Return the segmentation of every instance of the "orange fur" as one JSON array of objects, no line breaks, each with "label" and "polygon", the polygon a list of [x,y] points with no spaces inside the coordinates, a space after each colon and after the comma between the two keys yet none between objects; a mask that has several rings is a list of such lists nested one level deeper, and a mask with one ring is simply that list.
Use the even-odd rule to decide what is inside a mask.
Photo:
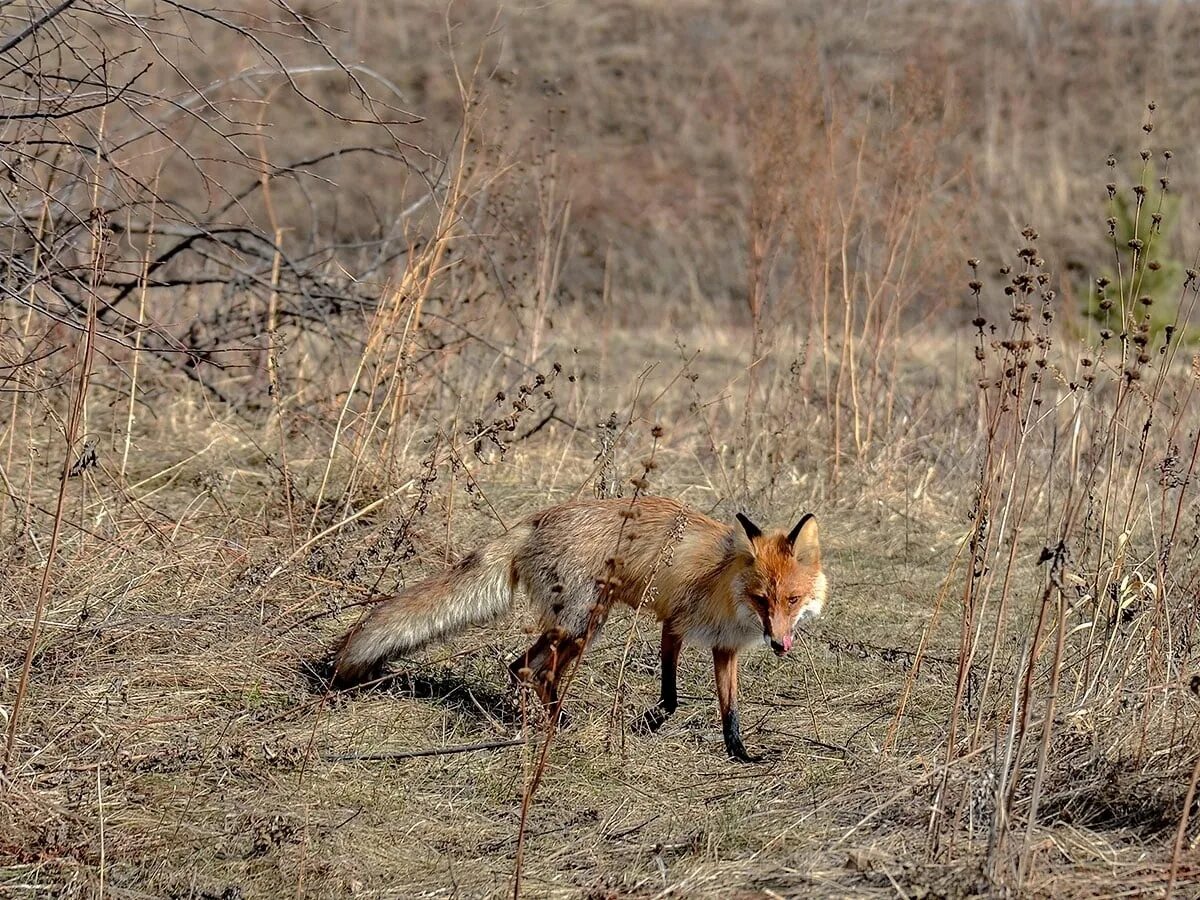
[{"label": "orange fur", "polygon": [[661,724],[676,706],[675,671],[680,650],[686,643],[712,648],[727,748],[736,758],[747,758],[737,727],[737,653],[748,646],[768,642],[779,656],[789,651],[797,621],[820,613],[826,595],[815,520],[807,516],[789,533],[764,533],[742,516],[742,529],[721,523],[685,505],[666,498],[647,497],[635,499],[575,501],[544,509],[476,550],[451,569],[438,573],[380,604],[346,635],[336,655],[335,682],[343,686],[364,680],[390,659],[438,638],[500,614],[511,605],[516,589],[524,589],[539,620],[543,636],[512,665],[513,676],[533,682],[545,704],[557,709],[557,682],[602,626],[609,610],[615,603],[648,610],[663,624],[663,692],[658,710],[649,715],[651,728]]}]

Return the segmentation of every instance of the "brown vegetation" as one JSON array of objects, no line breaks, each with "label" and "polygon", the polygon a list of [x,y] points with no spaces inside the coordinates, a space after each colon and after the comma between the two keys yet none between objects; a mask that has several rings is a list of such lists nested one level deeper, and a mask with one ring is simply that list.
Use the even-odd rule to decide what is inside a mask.
[{"label": "brown vegetation", "polygon": [[[559,4],[502,10],[486,4],[99,3],[0,3],[4,103],[0,178],[0,723],[7,737],[0,783],[0,893],[15,896],[541,896],[1184,897],[1198,894],[1200,536],[1196,201],[1200,196],[1199,19],[1186,3],[1039,2]],[[726,761],[715,726],[708,661],[684,652],[680,713],[656,736],[629,727],[657,695],[655,628],[639,617],[617,617],[568,685],[569,727],[556,730],[506,685],[504,668],[527,640],[517,619],[422,653],[376,689],[333,695],[315,686],[310,668],[365,606],[531,510],[574,494],[627,495],[667,493],[730,521],[738,510],[779,526],[818,513],[832,600],[788,661],[753,655],[741,671],[744,732],[773,758],[750,768]]]}]

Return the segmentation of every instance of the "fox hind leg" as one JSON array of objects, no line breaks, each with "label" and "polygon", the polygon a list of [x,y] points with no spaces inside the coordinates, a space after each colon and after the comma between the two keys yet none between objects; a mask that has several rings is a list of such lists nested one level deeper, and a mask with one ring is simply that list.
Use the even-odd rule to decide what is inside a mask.
[{"label": "fox hind leg", "polygon": [[574,638],[557,628],[542,634],[533,645],[510,664],[509,671],[516,683],[531,686],[549,715],[564,720],[558,688],[569,667],[583,651],[584,638]]}]

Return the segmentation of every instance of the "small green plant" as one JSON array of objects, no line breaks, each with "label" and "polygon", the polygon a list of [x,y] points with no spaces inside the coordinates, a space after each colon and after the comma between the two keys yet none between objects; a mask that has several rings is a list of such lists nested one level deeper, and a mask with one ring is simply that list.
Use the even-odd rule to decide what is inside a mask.
[{"label": "small green plant", "polygon": [[[1105,269],[1087,290],[1084,314],[1110,333],[1119,333],[1137,330],[1148,336],[1150,343],[1156,343],[1168,327],[1176,325],[1181,289],[1185,281],[1185,264],[1170,255],[1169,236],[1178,218],[1179,198],[1169,193],[1169,178],[1158,177],[1144,152],[1140,178],[1129,192],[1122,192],[1111,182],[1107,185],[1110,214],[1107,220],[1108,235],[1119,261],[1116,269]],[[1116,160],[1110,156],[1108,166],[1115,169]],[[1152,195],[1150,185],[1158,185]],[[1170,160],[1169,151],[1163,158]]]}]

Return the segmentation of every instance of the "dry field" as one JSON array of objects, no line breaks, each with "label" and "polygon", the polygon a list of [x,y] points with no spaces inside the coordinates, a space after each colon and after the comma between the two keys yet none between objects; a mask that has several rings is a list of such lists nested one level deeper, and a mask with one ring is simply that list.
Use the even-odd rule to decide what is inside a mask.
[{"label": "dry field", "polygon": [[[0,3],[0,241],[0,897],[493,897],[1200,898],[1200,314],[1200,55],[1200,8],[1190,3],[1090,2],[559,2],[507,8],[480,2],[16,2]],[[742,673],[742,728],[757,765],[726,759],[706,654],[684,651],[681,711],[654,736],[631,727],[657,696],[657,628],[643,617],[617,613],[570,683],[563,729],[507,684],[505,665],[529,641],[520,615],[401,660],[381,685],[329,693],[319,678],[330,646],[365,608],[539,507],[574,496],[629,497],[668,494],[729,522],[738,510],[782,527],[807,510],[819,515],[832,600],[786,659],[750,653]]]}]

